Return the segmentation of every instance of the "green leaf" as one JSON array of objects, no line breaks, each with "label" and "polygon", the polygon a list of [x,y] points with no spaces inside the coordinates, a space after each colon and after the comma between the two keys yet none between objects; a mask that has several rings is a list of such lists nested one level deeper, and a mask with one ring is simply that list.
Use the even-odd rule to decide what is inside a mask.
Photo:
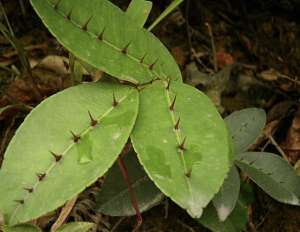
[{"label": "green leaf", "polygon": [[[145,170],[161,191],[183,208],[187,210],[192,217],[201,217],[202,210],[219,190],[227,174],[231,165],[231,155],[230,142],[227,129],[225,124],[212,103],[204,94],[192,87],[178,82],[171,82],[169,88],[167,82],[157,81],[140,92],[140,110],[134,130],[131,137],[135,151],[137,152],[139,159]],[[174,101],[176,95],[176,100],[173,110],[172,104]],[[177,123],[180,117],[180,119],[177,130]],[[184,145],[182,144],[185,139]]]},{"label": "green leaf", "polygon": [[135,83],[145,83],[157,78],[165,79],[170,78],[181,81],[181,74],[179,68],[174,59],[165,47],[153,34],[142,28],[125,13],[117,7],[107,0],[91,0],[87,1],[77,0],[31,0],[32,5],[52,34],[68,49],[77,57],[99,69],[119,79]]},{"label": "green leaf", "polygon": [[73,222],[64,225],[57,230],[57,232],[86,232],[95,227],[95,225],[94,223],[82,222]]},{"label": "green leaf", "polygon": [[[97,198],[97,203],[98,211],[104,214],[112,216],[128,216],[135,215],[135,211],[131,204],[128,188],[121,173],[118,165],[114,163],[114,166],[110,169],[108,174],[102,187]],[[124,161],[126,165],[133,189],[136,195],[136,197],[140,211],[143,212],[158,204],[162,200],[164,196],[148,177],[139,163],[133,151],[124,157]]]},{"label": "green leaf", "polygon": [[219,221],[219,219],[216,211],[212,204],[211,204],[206,208],[205,209],[203,215],[199,220],[198,218],[198,222],[209,229],[214,232],[237,232],[246,231],[246,226],[248,219],[247,206],[243,201],[239,199],[233,211],[227,219],[223,222]]},{"label": "green leaf", "polygon": [[[11,225],[31,220],[53,210],[62,205],[68,200],[74,197],[106,172],[116,159],[127,141],[136,119],[138,108],[138,93],[134,88],[110,83],[94,83],[92,84],[83,84],[66,90],[48,98],[32,111],[17,131],[7,149],[0,174],[0,210],[4,215],[7,222]],[[94,119],[98,121],[97,126],[92,126],[88,111]],[[118,102],[117,106],[113,107],[113,94]],[[74,139],[70,131],[77,135]],[[80,139],[76,142],[78,135]],[[56,157],[50,153],[55,153]]]},{"label": "green leaf", "polygon": [[131,0],[130,4],[126,12],[126,15],[132,18],[133,21],[137,23],[135,24],[140,27],[143,27],[148,17],[152,7],[152,3],[151,1],[139,0]]},{"label": "green leaf", "polygon": [[240,188],[240,179],[239,174],[235,166],[232,166],[231,170],[228,175],[223,184],[220,190],[214,198],[213,200],[213,204],[217,211],[218,216],[220,220],[221,221],[225,221],[234,209],[239,196]]},{"label": "green leaf", "polygon": [[148,31],[150,31],[157,25],[167,16],[178,6],[185,0],[173,0],[172,2],[161,14],[151,25],[148,29]]},{"label": "green leaf", "polygon": [[283,159],[279,156],[271,153],[261,152],[247,152],[238,155],[236,159],[236,163],[240,169],[244,172],[260,187],[267,193],[272,197],[277,200],[284,203],[294,205],[300,205],[299,199],[300,195],[300,177],[296,175],[295,170]]},{"label": "green leaf", "polygon": [[254,143],[257,138],[261,133],[266,123],[266,115],[264,109],[252,108],[247,108],[233,113],[226,117],[225,120],[231,133],[234,144],[235,152],[237,154],[245,151]]},{"label": "green leaf", "polygon": [[1,228],[3,231],[4,232],[42,232],[42,231],[39,227],[29,224],[21,224],[23,225],[18,225],[10,227],[8,226],[4,226]]}]

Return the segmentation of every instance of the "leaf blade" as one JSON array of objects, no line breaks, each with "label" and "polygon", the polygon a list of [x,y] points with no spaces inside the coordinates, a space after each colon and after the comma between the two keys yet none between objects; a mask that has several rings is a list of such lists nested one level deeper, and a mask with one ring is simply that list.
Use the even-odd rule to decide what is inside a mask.
[{"label": "leaf blade", "polygon": [[[5,216],[10,225],[31,220],[60,206],[80,192],[87,186],[91,184],[100,176],[104,174],[118,156],[127,140],[134,124],[138,109],[138,96],[137,91],[129,87],[108,83],[97,84],[93,83],[76,86],[52,96],[44,101],[31,112],[17,131],[6,151],[0,175],[0,210]],[[99,122],[94,128],[91,124],[89,111]],[[113,92],[119,102],[117,107],[112,107],[113,97]],[[80,140],[76,143],[70,132],[80,135]],[[53,157],[51,152],[57,153],[61,158]],[[49,189],[60,194],[49,194]],[[24,200],[23,205],[14,201]]]},{"label": "leaf blade", "polygon": [[220,190],[214,198],[213,200],[213,204],[217,211],[218,216],[220,220],[220,221],[224,222],[234,209],[236,204],[238,200],[240,189],[240,179],[239,174],[237,169],[234,165],[231,169]]},{"label": "leaf blade", "polygon": [[198,222],[207,228],[213,231],[214,232],[239,232],[244,231],[246,230],[246,226],[248,219],[247,205],[239,199],[231,215],[223,222],[219,221],[219,219],[217,213],[211,203],[204,211],[203,217],[197,220]]},{"label": "leaf blade", "polygon": [[166,17],[178,6],[185,0],[173,0],[172,2],[161,14],[150,26],[148,29],[148,31],[150,31],[157,25]]},{"label": "leaf blade", "polygon": [[260,134],[261,134],[266,123],[266,114],[264,110],[257,108],[247,108],[233,113],[224,119],[230,131],[234,143],[235,153],[240,153],[246,151],[255,141]]},{"label": "leaf blade", "polygon": [[277,200],[284,203],[294,205],[300,205],[299,196],[300,198],[300,177],[296,175],[295,170],[284,160],[279,156],[275,155],[271,153],[261,152],[248,152],[237,155],[236,163],[240,169],[246,173],[253,181],[267,193],[272,197]]},{"label": "leaf blade", "polygon": [[73,222],[64,225],[57,230],[57,232],[86,232],[95,227],[95,225],[94,223],[84,222]]},{"label": "leaf blade", "polygon": [[[158,81],[148,88],[144,89],[140,94],[140,112],[135,127],[131,136],[134,148],[138,155],[139,160],[150,177],[161,191],[182,207],[188,210],[188,213],[193,217],[200,217],[203,207],[205,207],[219,189],[228,171],[231,164],[231,157],[230,142],[228,138],[228,133],[225,124],[208,98],[190,86],[174,82],[170,84],[168,92],[167,90],[169,84]],[[176,100],[174,112],[170,114],[170,110],[176,95]],[[174,130],[178,121],[180,116],[180,130]],[[186,135],[186,140],[184,146],[182,144]],[[180,150],[185,150],[183,156]],[[218,140],[218,144],[214,143]]]},{"label": "leaf blade", "polygon": [[152,7],[152,2],[143,0],[132,0],[130,3],[129,7],[127,9],[126,13],[129,17],[133,18],[131,19],[137,23],[136,25],[140,27],[143,27],[148,18],[149,15]]},{"label": "leaf blade", "polygon": [[[33,7],[53,35],[69,50],[75,55],[84,61],[97,68],[119,79],[135,83],[147,83],[158,77],[162,79],[171,78],[175,80],[181,81],[181,73],[174,59],[160,41],[151,33],[137,26],[135,22],[117,7],[107,0],[100,1],[96,0],[85,1],[77,0],[61,0],[55,10],[55,5],[58,1],[50,0],[30,0]],[[68,16],[71,11],[71,17]],[[126,54],[123,50],[126,49]]]}]

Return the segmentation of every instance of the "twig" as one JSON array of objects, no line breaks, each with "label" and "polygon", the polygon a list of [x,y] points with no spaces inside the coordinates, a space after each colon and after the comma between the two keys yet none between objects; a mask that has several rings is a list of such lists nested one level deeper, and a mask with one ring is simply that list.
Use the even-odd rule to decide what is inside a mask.
[{"label": "twig", "polygon": [[53,232],[55,232],[66,220],[74,206],[76,202],[77,199],[77,195],[76,197],[67,202],[63,208],[62,209],[58,218],[54,224],[52,226],[50,231]]},{"label": "twig", "polygon": [[168,219],[169,213],[169,202],[167,198],[166,198],[164,202],[165,215],[164,216],[165,219]]},{"label": "twig", "polygon": [[267,136],[271,142],[282,156],[285,160],[289,162],[289,160],[285,153],[284,152],[275,140],[272,135],[269,135]]},{"label": "twig", "polygon": [[190,31],[189,16],[190,0],[188,0],[186,1],[185,10],[185,15],[186,31],[188,39],[188,44],[191,51],[192,48],[192,37]]},{"label": "twig", "polygon": [[214,71],[217,72],[218,70],[217,58],[216,51],[215,43],[212,29],[211,25],[207,22],[204,24],[207,26],[209,35],[211,39],[211,43],[213,55],[213,57]]},{"label": "twig", "polygon": [[126,217],[121,217],[115,224],[111,230],[109,231],[112,232],[116,231],[116,230],[119,226],[124,220]]},{"label": "twig", "polygon": [[19,0],[19,6],[20,4],[21,11],[24,17],[25,15],[26,17],[26,11],[25,6],[23,0]]},{"label": "twig", "polygon": [[5,130],[4,135],[1,142],[0,147],[0,168],[1,166],[2,160],[4,151],[8,142],[9,138],[9,134],[11,131],[15,123],[16,119],[17,118],[13,117],[7,129]]},{"label": "twig", "polygon": [[[28,51],[26,52],[30,51],[42,49],[45,49],[49,46],[45,43],[43,43],[39,44],[31,45],[24,47],[24,51]],[[18,55],[18,51],[10,51],[12,52],[8,52],[2,55],[5,58],[12,58],[14,56]]]},{"label": "twig", "polygon": [[195,232],[195,230],[191,227],[180,220],[178,218],[177,223],[178,223],[185,228],[192,232]]}]

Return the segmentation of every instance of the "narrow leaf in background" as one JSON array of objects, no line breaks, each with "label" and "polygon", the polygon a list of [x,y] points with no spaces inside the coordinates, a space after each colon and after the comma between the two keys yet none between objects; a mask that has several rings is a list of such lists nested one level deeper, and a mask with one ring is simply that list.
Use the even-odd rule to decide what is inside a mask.
[{"label": "narrow leaf in background", "polygon": [[237,201],[239,196],[240,188],[240,179],[238,171],[236,167],[234,166],[233,165],[220,190],[217,194],[213,199],[213,204],[217,211],[218,216],[220,220],[221,221],[225,221],[235,207]]},{"label": "narrow leaf in background", "polygon": [[214,232],[237,232],[246,231],[246,226],[248,219],[248,214],[247,205],[240,199],[239,199],[233,211],[227,219],[223,222],[222,223],[219,219],[216,211],[212,204],[209,205],[204,211],[203,216],[199,219],[197,221],[204,226]]},{"label": "narrow leaf in background", "polygon": [[95,225],[94,223],[82,222],[74,222],[66,224],[58,229],[57,232],[87,232],[94,227],[95,227]]},{"label": "narrow leaf in background", "polygon": [[261,134],[266,123],[266,115],[264,110],[256,108],[249,108],[234,112],[224,119],[230,131],[234,145],[234,150],[236,154],[246,151],[255,141],[260,134]]},{"label": "narrow leaf in background", "polygon": [[178,6],[185,0],[173,0],[172,2],[160,15],[151,25],[148,29],[148,31],[154,30],[152,29],[157,25],[167,16]]},{"label": "narrow leaf in background", "polygon": [[273,198],[283,203],[294,205],[300,205],[299,196],[300,198],[300,177],[296,173],[292,166],[289,165],[289,163],[279,156],[271,153],[261,152],[247,152],[238,155],[236,159],[236,163],[240,169],[244,172],[260,187]]},{"label": "narrow leaf in background", "polygon": [[136,25],[140,27],[143,27],[148,18],[149,15],[152,8],[152,3],[151,1],[139,0],[132,0],[130,3],[129,7],[127,8],[126,15],[129,17],[131,17],[133,22],[136,22]]}]

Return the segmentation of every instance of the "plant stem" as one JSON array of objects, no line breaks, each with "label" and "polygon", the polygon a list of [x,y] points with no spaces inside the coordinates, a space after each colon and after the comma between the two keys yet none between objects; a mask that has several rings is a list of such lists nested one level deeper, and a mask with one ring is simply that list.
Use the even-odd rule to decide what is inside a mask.
[{"label": "plant stem", "polygon": [[138,230],[142,223],[142,218],[138,205],[135,193],[132,187],[131,183],[126,166],[123,159],[122,158],[121,154],[118,158],[118,164],[121,171],[123,177],[128,187],[129,192],[132,206],[136,212],[137,218],[137,222],[135,227],[133,230],[133,232],[139,231]]}]

